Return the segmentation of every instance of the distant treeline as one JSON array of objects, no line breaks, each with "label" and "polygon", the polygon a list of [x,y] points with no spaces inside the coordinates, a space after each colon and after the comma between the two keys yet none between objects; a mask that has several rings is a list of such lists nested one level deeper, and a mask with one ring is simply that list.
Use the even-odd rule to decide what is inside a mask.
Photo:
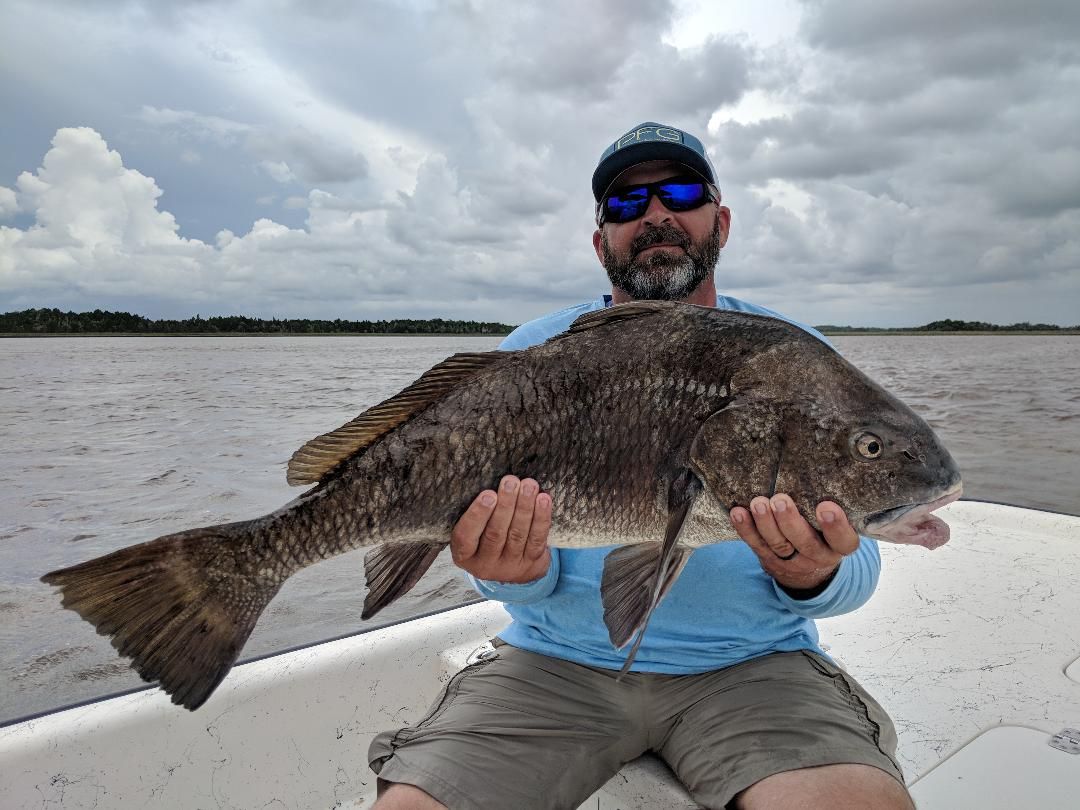
[{"label": "distant treeline", "polygon": [[128,313],[97,310],[83,313],[63,312],[57,309],[31,309],[0,315],[0,333],[19,334],[78,334],[85,333],[170,334],[225,334],[236,333],[259,334],[309,334],[358,333],[381,334],[462,334],[505,335],[514,327],[503,323],[436,319],[395,319],[371,321],[296,319],[265,319],[242,316],[216,316],[203,319],[199,315],[184,320],[152,319]]},{"label": "distant treeline", "polygon": [[1064,327],[1053,324],[1023,322],[1006,325],[1001,325],[984,322],[947,319],[930,322],[923,326],[899,328],[859,327],[829,325],[823,325],[814,327],[822,332],[838,333],[849,332],[885,332],[894,333],[917,332],[1018,332],[1079,331],[1080,326]]},{"label": "distant treeline", "polygon": [[[128,313],[97,310],[82,313],[66,312],[54,308],[28,310],[0,314],[0,333],[13,334],[280,334],[457,334],[506,335],[515,327],[503,323],[437,319],[396,319],[369,321],[298,319],[266,319],[237,316],[192,317],[184,320],[152,319]],[[1053,324],[1023,322],[1007,325],[947,319],[909,328],[889,328],[822,325],[815,327],[820,331],[832,334],[850,332],[869,333],[966,332],[1080,332],[1080,326],[1064,327]]]}]

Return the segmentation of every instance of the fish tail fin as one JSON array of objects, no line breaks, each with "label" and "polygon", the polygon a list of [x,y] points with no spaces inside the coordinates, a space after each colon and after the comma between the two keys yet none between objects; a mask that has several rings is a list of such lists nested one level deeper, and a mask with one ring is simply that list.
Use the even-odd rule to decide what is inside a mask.
[{"label": "fish tail fin", "polygon": [[109,639],[120,654],[130,658],[134,669],[147,681],[158,681],[174,702],[192,711],[202,705],[231,669],[263,610],[279,589],[285,578],[255,576],[250,559],[250,544],[243,541],[253,539],[252,521],[203,528],[172,534],[44,575],[41,581],[60,588],[64,607],[75,611]]}]

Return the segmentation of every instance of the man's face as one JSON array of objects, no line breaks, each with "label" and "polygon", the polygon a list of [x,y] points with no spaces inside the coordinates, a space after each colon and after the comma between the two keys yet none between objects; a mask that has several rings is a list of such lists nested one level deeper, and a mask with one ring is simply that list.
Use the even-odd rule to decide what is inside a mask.
[{"label": "man's face", "polygon": [[[633,300],[685,300],[705,279],[710,277],[718,261],[720,251],[727,239],[730,214],[727,208],[714,203],[708,203],[694,210],[683,212],[671,212],[654,195],[643,217],[624,223],[606,223],[594,235],[594,247],[614,287],[621,289]],[[616,187],[659,181],[690,173],[686,167],[668,162],[652,162],[631,168],[617,179]]]}]

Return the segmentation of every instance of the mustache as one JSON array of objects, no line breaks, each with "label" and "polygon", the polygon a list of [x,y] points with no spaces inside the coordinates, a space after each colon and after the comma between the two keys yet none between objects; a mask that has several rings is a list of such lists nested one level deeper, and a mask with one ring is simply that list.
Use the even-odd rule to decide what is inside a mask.
[{"label": "mustache", "polygon": [[657,244],[672,244],[681,247],[685,250],[690,247],[690,238],[683,232],[670,224],[662,224],[650,228],[634,239],[630,246],[630,252],[633,256],[650,247]]}]

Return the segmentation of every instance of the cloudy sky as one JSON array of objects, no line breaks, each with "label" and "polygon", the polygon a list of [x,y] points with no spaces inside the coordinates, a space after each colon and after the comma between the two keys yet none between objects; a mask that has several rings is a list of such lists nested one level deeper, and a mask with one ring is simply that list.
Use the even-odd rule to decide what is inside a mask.
[{"label": "cloudy sky", "polygon": [[0,311],[42,306],[121,309],[156,317],[239,313],[267,317],[463,317],[518,322],[605,292],[607,282],[592,252],[590,174],[606,145],[640,121],[655,120],[696,132],[708,146],[733,215],[733,233],[718,270],[718,288],[814,324],[915,325],[942,318],[1080,323],[1080,4],[1074,0],[814,1],[468,0],[144,3],[4,0],[0,10]]}]

